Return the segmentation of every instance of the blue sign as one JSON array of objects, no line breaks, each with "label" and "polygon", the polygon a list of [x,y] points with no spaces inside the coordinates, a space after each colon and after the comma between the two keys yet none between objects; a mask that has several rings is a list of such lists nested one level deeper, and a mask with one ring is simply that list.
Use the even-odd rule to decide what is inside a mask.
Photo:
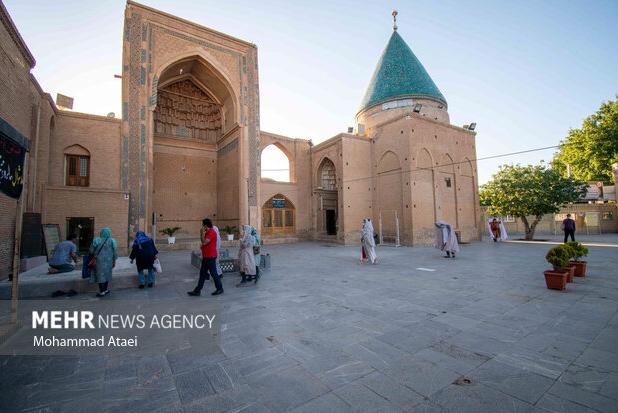
[{"label": "blue sign", "polygon": [[273,208],[285,208],[286,204],[286,200],[285,199],[273,198],[272,200],[272,204]]}]

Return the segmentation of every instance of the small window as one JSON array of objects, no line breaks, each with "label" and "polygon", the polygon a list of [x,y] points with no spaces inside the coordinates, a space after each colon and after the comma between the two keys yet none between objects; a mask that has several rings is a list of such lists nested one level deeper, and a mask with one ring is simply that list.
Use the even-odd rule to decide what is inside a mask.
[{"label": "small window", "polygon": [[451,179],[452,178],[448,177],[446,178],[445,179],[446,187],[450,188],[451,186]]},{"label": "small window", "polygon": [[89,171],[90,159],[88,156],[68,155],[66,157],[66,186],[76,186],[89,187]]}]

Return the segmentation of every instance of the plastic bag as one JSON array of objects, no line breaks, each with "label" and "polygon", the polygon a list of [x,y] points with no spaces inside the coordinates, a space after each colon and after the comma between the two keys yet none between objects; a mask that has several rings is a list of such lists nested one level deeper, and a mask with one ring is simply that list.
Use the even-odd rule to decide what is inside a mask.
[{"label": "plastic bag", "polygon": [[156,273],[162,273],[162,267],[160,262],[158,258],[154,260],[153,265],[154,270],[155,268]]}]

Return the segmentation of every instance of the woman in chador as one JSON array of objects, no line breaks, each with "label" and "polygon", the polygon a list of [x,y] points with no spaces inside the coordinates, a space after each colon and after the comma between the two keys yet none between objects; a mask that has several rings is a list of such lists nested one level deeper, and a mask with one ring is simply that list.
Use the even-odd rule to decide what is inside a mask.
[{"label": "woman in chador", "polygon": [[506,230],[502,221],[495,218],[488,220],[488,227],[490,238],[495,242],[508,240],[508,236]]},{"label": "woman in chador", "polygon": [[368,259],[372,264],[375,264],[377,259],[375,248],[374,230],[370,217],[363,220],[362,228],[361,241],[361,263],[367,262]]},{"label": "woman in chador", "polygon": [[[155,276],[156,272],[153,265],[158,253],[153,240],[142,231],[138,231],[132,246],[132,249],[129,257],[132,264],[135,259],[136,262],[139,284],[139,288],[143,289],[146,285],[150,288],[154,287],[155,281]],[[147,280],[145,279],[144,271],[148,271]]]},{"label": "woman in chador", "polygon": [[254,255],[256,267],[255,284],[259,280],[260,276],[260,270],[259,265],[260,267],[261,253],[261,239],[255,227],[251,226],[251,234],[254,238],[255,244],[253,248]]},{"label": "woman in chador", "polygon": [[117,245],[116,240],[112,238],[111,228],[106,227],[100,230],[100,236],[94,239],[90,247],[89,253],[97,258],[95,267],[91,273],[90,282],[99,283],[99,292],[97,296],[102,297],[106,295],[110,292],[108,287],[112,277],[112,272],[117,260]]},{"label": "woman in chador", "polygon": [[242,277],[241,282],[236,286],[245,286],[256,274],[256,268],[255,257],[253,248],[255,245],[255,238],[251,233],[251,225],[243,225],[242,228],[243,233],[240,242],[239,258],[240,266],[240,273]]},{"label": "woman in chador", "polygon": [[442,251],[446,252],[445,258],[455,258],[455,253],[459,251],[459,247],[456,235],[453,230],[451,225],[443,221],[437,221],[435,224],[436,229],[435,234],[435,241],[434,246]]}]

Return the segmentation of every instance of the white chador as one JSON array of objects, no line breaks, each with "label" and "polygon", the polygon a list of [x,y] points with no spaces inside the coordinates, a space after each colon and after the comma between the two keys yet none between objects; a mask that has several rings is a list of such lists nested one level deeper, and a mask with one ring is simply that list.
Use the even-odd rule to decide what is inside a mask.
[{"label": "white chador", "polygon": [[363,220],[361,243],[361,263],[368,260],[375,265],[377,257],[375,249],[374,229],[371,220],[367,218]]},{"label": "white chador", "polygon": [[499,241],[505,241],[508,239],[508,235],[504,225],[502,221],[495,218],[491,218],[493,219],[488,219],[487,224],[487,229],[491,240],[496,242]]},{"label": "white chador", "polygon": [[456,235],[453,230],[451,225],[443,221],[437,221],[435,224],[435,239],[434,246],[442,251],[446,252],[445,258],[455,258],[455,254],[459,252],[459,246]]}]

